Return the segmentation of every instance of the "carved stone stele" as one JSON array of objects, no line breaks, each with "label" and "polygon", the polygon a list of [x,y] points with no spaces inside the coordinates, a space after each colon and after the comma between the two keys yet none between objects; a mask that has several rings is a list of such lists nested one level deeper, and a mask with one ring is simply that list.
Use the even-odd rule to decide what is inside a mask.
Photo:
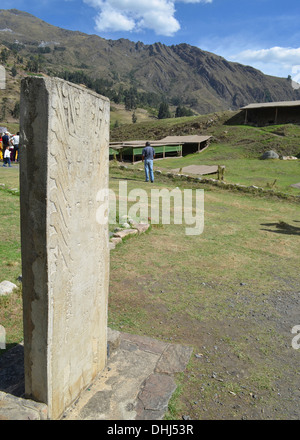
[{"label": "carved stone stele", "polygon": [[97,191],[108,188],[109,134],[109,100],[85,88],[54,78],[29,77],[22,80],[21,88],[20,143],[21,147],[20,158],[21,233],[22,256],[25,370],[25,387],[26,397],[48,404],[48,418],[58,419],[65,410],[105,367],[107,348],[107,304],[109,273],[108,225],[101,225],[96,221],[97,203]]}]

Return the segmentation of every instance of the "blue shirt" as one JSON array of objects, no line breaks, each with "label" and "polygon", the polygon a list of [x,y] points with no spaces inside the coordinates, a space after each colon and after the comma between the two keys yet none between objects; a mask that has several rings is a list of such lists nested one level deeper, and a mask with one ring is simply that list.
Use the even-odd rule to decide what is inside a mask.
[{"label": "blue shirt", "polygon": [[2,139],[3,146],[9,146],[9,141],[10,139],[8,135],[4,135],[3,134]]},{"label": "blue shirt", "polygon": [[143,149],[142,154],[143,155],[145,159],[149,160],[153,160],[154,156],[155,156],[155,152],[154,148],[150,146],[147,146]]}]

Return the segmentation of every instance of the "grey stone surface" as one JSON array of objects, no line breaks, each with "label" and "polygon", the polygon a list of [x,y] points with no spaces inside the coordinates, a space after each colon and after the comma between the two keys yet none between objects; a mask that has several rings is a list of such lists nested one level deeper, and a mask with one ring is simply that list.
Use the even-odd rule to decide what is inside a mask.
[{"label": "grey stone surface", "polygon": [[0,350],[5,350],[6,348],[6,328],[5,330],[4,326],[0,325]]},{"label": "grey stone surface", "polygon": [[33,77],[22,80],[20,111],[21,141],[22,147],[20,167],[21,234],[23,285],[25,381],[26,396],[48,404],[50,419],[58,418],[105,366],[107,349],[107,302],[109,275],[108,225],[101,224],[97,219],[99,204],[96,197],[99,191],[108,189],[109,135],[109,100],[87,89],[56,78],[44,78]]},{"label": "grey stone surface", "polygon": [[122,242],[124,238],[131,235],[135,235],[144,233],[150,228],[150,224],[141,223],[137,223],[131,222],[131,227],[124,229],[120,228],[116,228],[114,232],[112,238],[111,236],[109,244],[110,250],[111,250],[115,249],[116,245]]},{"label": "grey stone surface", "polygon": [[[192,354],[192,348],[179,346],[159,341],[148,337],[119,332],[120,345],[108,360],[107,368],[87,391],[83,393],[78,401],[64,415],[65,420],[162,420],[168,408],[168,403],[176,388],[175,378],[169,367],[167,373],[157,373],[157,366],[165,353],[172,353],[172,360],[177,365],[176,370],[183,371],[189,360],[188,354]],[[180,357],[179,361],[176,356]]]},{"label": "grey stone surface", "polygon": [[136,335],[125,333],[121,333],[120,337],[121,339],[121,344],[130,344],[134,346],[139,350],[157,354],[162,355],[169,345],[168,343],[157,340],[149,337]]},{"label": "grey stone surface", "polygon": [[112,390],[101,390],[92,395],[92,396],[84,406],[80,413],[80,418],[84,420],[95,420],[99,419],[99,415],[104,414],[109,414],[110,410],[110,403],[112,399]]},{"label": "grey stone surface", "polygon": [[20,420],[47,420],[47,405],[38,403],[30,400],[19,398],[9,394],[0,391],[0,420],[9,420],[13,421]]},{"label": "grey stone surface", "polygon": [[136,419],[141,420],[158,420],[162,419],[168,408],[168,403],[172,395],[177,388],[173,377],[163,374],[151,374],[145,381],[142,389],[138,395],[138,401],[136,409],[137,414]]},{"label": "grey stone surface", "polygon": [[137,229],[139,234],[145,233],[150,227],[150,224],[142,223],[138,223],[140,224],[134,224],[131,226],[135,229]]},{"label": "grey stone surface", "polygon": [[191,347],[187,347],[178,345],[169,345],[163,353],[159,361],[155,370],[158,373],[167,373],[171,374],[180,372],[184,371],[185,368],[191,356],[193,350]]},{"label": "grey stone surface", "polygon": [[4,66],[0,65],[0,90],[5,90],[6,88],[6,71]]},{"label": "grey stone surface", "polygon": [[0,296],[5,296],[11,294],[16,287],[17,289],[17,286],[13,283],[9,281],[5,280],[0,283]]},{"label": "grey stone surface", "polygon": [[114,233],[114,237],[118,238],[122,238],[122,239],[130,235],[134,235],[138,233],[138,230],[136,229],[125,229]]},{"label": "grey stone surface", "polygon": [[[192,348],[159,341],[148,337],[119,332],[107,328],[108,341],[111,345],[107,366],[93,382],[65,412],[63,416],[64,420],[162,420],[168,408],[168,402],[176,388],[174,371],[183,371],[189,360],[189,356],[192,352]],[[6,352],[0,359],[0,420],[37,420],[47,418],[47,406],[24,398],[23,347],[21,344]],[[158,372],[158,365],[174,362],[177,368],[164,368],[164,373]]]},{"label": "grey stone surface", "polygon": [[261,159],[267,160],[268,159],[279,159],[279,156],[275,151],[271,150],[270,151],[264,152],[262,156],[261,155]]},{"label": "grey stone surface", "polygon": [[109,355],[111,355],[114,351],[118,349],[120,345],[120,332],[115,330],[113,330],[108,327],[107,332],[107,339],[109,350]]},{"label": "grey stone surface", "polygon": [[122,238],[120,237],[113,237],[109,240],[116,245],[122,242]]},{"label": "grey stone surface", "polygon": [[[87,391],[83,393],[75,406],[68,411],[65,418],[68,420],[134,420],[136,416],[135,406],[137,396],[146,377],[153,373],[159,355],[139,350],[131,350],[121,345],[118,350],[114,352],[109,359],[107,368]],[[104,396],[106,401],[102,402]]]}]

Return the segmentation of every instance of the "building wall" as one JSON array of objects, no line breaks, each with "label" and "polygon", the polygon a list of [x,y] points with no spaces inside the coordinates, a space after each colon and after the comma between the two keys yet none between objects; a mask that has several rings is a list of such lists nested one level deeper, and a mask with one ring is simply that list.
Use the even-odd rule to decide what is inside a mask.
[{"label": "building wall", "polygon": [[[273,124],[300,123],[300,106],[296,107],[278,107],[276,115],[276,108],[269,108],[247,109],[247,120],[245,120],[246,125],[247,124],[259,125],[260,126]],[[246,110],[244,110],[245,115]]]}]

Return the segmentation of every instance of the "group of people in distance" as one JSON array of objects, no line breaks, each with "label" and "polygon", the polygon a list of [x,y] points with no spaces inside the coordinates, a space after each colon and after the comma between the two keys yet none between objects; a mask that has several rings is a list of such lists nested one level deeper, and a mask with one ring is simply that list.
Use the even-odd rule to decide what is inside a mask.
[{"label": "group of people in distance", "polygon": [[6,133],[2,133],[0,140],[0,157],[3,161],[3,167],[9,166],[10,168],[12,162],[19,162],[19,132],[16,133],[18,134],[13,135],[8,132],[4,132]]},{"label": "group of people in distance", "polygon": [[[3,159],[3,167],[9,166],[10,168],[12,162],[19,162],[19,131],[16,135],[12,135],[8,132],[4,132],[6,133],[2,133],[0,140],[0,159]],[[153,183],[154,181],[153,164],[153,160],[155,157],[155,150],[148,141],[142,151],[142,159],[144,163],[145,175],[145,179],[147,183],[149,179]]]}]

